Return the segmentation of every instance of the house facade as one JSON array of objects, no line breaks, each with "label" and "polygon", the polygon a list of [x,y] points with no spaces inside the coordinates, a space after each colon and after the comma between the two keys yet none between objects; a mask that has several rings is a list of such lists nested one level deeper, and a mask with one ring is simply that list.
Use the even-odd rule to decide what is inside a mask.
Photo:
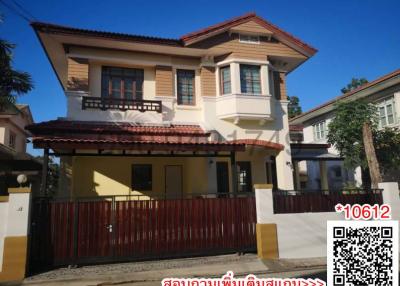
[{"label": "house facade", "polygon": [[[294,176],[298,181],[297,188],[310,189],[317,189],[321,188],[338,189],[342,188],[345,183],[358,185],[362,185],[361,169],[357,168],[354,170],[349,170],[345,168],[337,150],[334,147],[327,144],[327,135],[329,131],[329,124],[335,115],[335,111],[334,104],[339,101],[343,102],[362,99],[372,103],[376,105],[378,110],[379,128],[392,127],[398,128],[400,124],[400,70],[396,70],[364,85],[352,91],[342,95],[321,105],[290,120],[292,136],[292,146],[295,145],[300,149],[304,146],[309,146],[312,154],[307,158],[293,154],[297,149],[292,149],[292,155],[296,160],[295,164],[297,167]],[[399,181],[399,170],[393,170],[393,172],[384,175],[385,181]],[[298,153],[305,153],[303,150]]]},{"label": "house facade", "polygon": [[81,29],[36,22],[32,26],[65,92],[67,112],[65,117],[28,126],[34,147],[44,149],[44,154],[61,156],[60,188],[57,197],[83,197],[117,195],[126,196],[161,196],[173,198],[186,194],[196,194],[253,192],[253,184],[270,183],[281,189],[293,189],[289,127],[287,114],[286,75],[317,52],[314,48],[254,14],[247,14],[183,36],[179,39],[169,39]]},{"label": "house facade", "polygon": [[2,106],[0,110],[0,194],[7,194],[7,187],[14,187],[18,185],[16,179],[17,175],[22,174],[27,175],[29,184],[33,184],[33,189],[37,189],[39,185],[39,179],[38,175],[42,165],[30,155],[26,153],[26,149],[27,141],[30,136],[29,132],[24,127],[33,123],[33,119],[28,105],[18,104],[10,104],[7,106]]}]

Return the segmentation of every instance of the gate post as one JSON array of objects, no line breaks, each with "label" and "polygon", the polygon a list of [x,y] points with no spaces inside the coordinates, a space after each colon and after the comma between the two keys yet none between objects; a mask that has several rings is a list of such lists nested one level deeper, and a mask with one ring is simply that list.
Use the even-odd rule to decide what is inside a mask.
[{"label": "gate post", "polygon": [[30,188],[19,188],[8,188],[9,196],[7,197],[3,197],[0,201],[0,282],[5,281],[18,281],[25,278],[27,262],[28,244],[29,219],[31,196],[31,192]]},{"label": "gate post", "polygon": [[383,190],[382,195],[383,203],[391,206],[391,212],[392,220],[400,220],[400,204],[399,187],[397,182],[384,182],[378,184],[379,188]]},{"label": "gate post", "polygon": [[275,259],[279,258],[278,245],[277,227],[276,223],[270,223],[274,213],[273,204],[273,195],[272,191],[273,187],[271,184],[254,184],[255,192],[256,203],[257,223],[256,227],[257,241],[257,249],[258,257],[262,259]]}]

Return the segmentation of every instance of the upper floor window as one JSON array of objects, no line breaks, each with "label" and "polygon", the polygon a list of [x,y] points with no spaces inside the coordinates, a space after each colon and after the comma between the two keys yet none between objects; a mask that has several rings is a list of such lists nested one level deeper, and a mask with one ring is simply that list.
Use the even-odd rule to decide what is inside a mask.
[{"label": "upper floor window", "polygon": [[144,69],[125,68],[113,67],[108,67],[104,66],[102,69],[102,97],[108,97],[122,99],[132,99],[141,100],[143,97],[143,89]]},{"label": "upper floor window", "polygon": [[178,104],[181,105],[195,105],[195,95],[194,97],[195,91],[195,71],[193,70],[188,70],[178,69],[177,72],[177,94]]},{"label": "upper floor window", "polygon": [[314,140],[316,141],[318,140],[322,140],[326,138],[327,134],[326,121],[322,121],[313,125],[314,136]]},{"label": "upper floor window", "polygon": [[227,67],[223,67],[220,69],[221,87],[221,94],[230,94],[231,92],[231,79],[230,70],[230,66],[225,66]]},{"label": "upper floor window", "polygon": [[380,127],[384,127],[395,123],[395,117],[394,102],[392,98],[384,100],[382,102],[378,103],[379,117],[379,125]]},{"label": "upper floor window", "polygon": [[258,44],[260,43],[260,39],[259,36],[253,35],[243,34],[239,34],[239,42],[243,43]]},{"label": "upper floor window", "polygon": [[16,145],[16,134],[14,132],[10,131],[9,134],[9,142],[8,146],[11,148],[15,149]]},{"label": "upper floor window", "polygon": [[261,85],[260,70],[260,66],[254,65],[249,65],[241,64],[240,67],[240,74],[241,92],[244,93],[257,94],[261,94]]}]

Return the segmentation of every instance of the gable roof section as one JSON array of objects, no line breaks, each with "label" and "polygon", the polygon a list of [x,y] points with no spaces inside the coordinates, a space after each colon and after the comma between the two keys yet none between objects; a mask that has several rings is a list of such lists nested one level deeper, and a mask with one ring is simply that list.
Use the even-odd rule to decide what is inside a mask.
[{"label": "gable roof section", "polygon": [[179,39],[164,38],[122,33],[83,29],[42,22],[32,22],[31,25],[36,32],[40,32],[52,34],[60,33],[61,34],[86,36],[136,42],[165,45],[179,47],[184,47],[189,45],[192,43],[205,39],[228,30],[234,27],[250,21],[253,21],[266,29],[266,32],[272,32],[277,39],[289,45],[293,48],[308,56],[314,55],[317,51],[316,49],[290,34],[284,31],[276,26],[253,13],[250,13],[231,19],[215,25],[210,26],[201,30],[184,35]]},{"label": "gable roof section", "polygon": [[292,46],[305,52],[310,56],[314,55],[318,50],[304,42],[273,24],[258,16],[254,13],[249,13],[232,19],[231,19],[215,25],[210,26],[201,30],[189,33],[181,37],[181,40],[187,45],[223,32],[249,21],[253,21],[259,24],[269,31],[270,31],[280,40],[292,45]]},{"label": "gable roof section", "polygon": [[304,117],[320,110],[326,107],[328,107],[332,105],[341,100],[347,99],[348,98],[362,91],[364,91],[377,85],[391,79],[396,77],[400,77],[400,69],[398,69],[377,79],[371,82],[365,84],[353,90],[342,95],[338,96],[333,99],[326,102],[310,110],[290,119],[289,121],[296,124],[300,123]]}]

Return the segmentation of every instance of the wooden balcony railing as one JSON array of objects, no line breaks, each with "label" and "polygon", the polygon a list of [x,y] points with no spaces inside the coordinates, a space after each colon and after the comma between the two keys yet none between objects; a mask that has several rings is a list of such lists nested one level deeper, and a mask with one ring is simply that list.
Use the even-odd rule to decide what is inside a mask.
[{"label": "wooden balcony railing", "polygon": [[89,109],[99,109],[104,111],[107,110],[121,110],[119,111],[136,110],[142,112],[150,111],[154,111],[160,113],[162,112],[162,102],[157,100],[144,100],[122,99],[116,98],[98,97],[82,96],[82,110]]}]

